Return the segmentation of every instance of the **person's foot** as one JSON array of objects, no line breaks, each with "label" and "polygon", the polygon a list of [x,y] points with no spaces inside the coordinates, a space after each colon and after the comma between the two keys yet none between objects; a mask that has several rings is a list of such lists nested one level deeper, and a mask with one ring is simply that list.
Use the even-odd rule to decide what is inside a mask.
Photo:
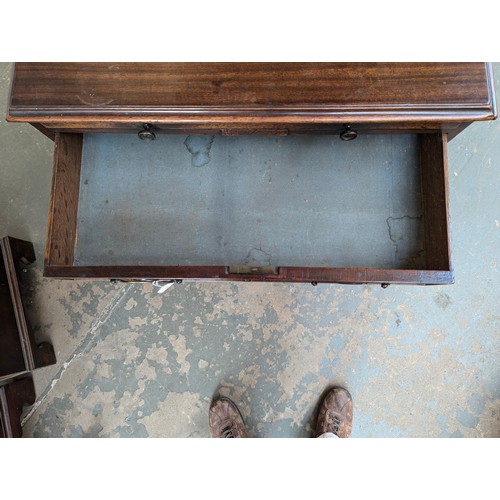
[{"label": "person's foot", "polygon": [[315,436],[317,437],[323,434],[330,432],[341,438],[346,438],[350,436],[352,428],[353,409],[353,405],[351,396],[347,390],[340,387],[335,387],[328,391],[323,400],[320,407],[317,420],[316,432]]},{"label": "person's foot", "polygon": [[209,423],[212,437],[217,438],[247,438],[247,433],[243,419],[237,407],[229,398],[220,397],[213,400],[209,412]]}]

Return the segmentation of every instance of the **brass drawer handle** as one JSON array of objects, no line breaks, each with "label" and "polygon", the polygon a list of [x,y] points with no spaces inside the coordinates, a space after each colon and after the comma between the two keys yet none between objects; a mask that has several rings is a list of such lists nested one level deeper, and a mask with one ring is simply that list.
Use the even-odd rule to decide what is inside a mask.
[{"label": "brass drawer handle", "polygon": [[156,135],[155,134],[151,129],[151,125],[147,124],[143,125],[143,130],[138,133],[138,137],[142,140],[147,141],[152,141],[156,139]]},{"label": "brass drawer handle", "polygon": [[346,125],[343,130],[340,134],[340,138],[345,141],[348,141],[356,139],[357,135],[358,135],[356,131],[350,128],[352,127],[348,125]]}]

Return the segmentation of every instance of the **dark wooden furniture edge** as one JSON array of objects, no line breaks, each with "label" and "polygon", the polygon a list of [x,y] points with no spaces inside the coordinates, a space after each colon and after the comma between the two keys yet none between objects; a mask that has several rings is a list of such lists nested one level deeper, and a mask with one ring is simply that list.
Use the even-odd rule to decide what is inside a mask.
[{"label": "dark wooden furniture edge", "polygon": [[337,123],[332,123],[317,121],[313,123],[285,123],[279,120],[267,122],[263,119],[250,122],[231,121],[227,118],[217,123],[198,123],[194,122],[170,123],[166,124],[152,117],[144,117],[144,120],[103,121],[95,122],[90,125],[84,122],[59,124],[46,124],[52,128],[48,129],[36,123],[29,123],[55,141],[56,133],[74,134],[97,133],[122,134],[137,134],[143,130],[146,124],[155,134],[208,135],[235,136],[246,135],[281,136],[306,135],[325,135],[338,136],[348,125],[359,134],[414,134],[434,132],[440,130],[448,135],[448,142],[473,122],[453,122],[439,123],[420,121],[406,122],[364,123],[341,121]]},{"label": "dark wooden furniture edge", "polygon": [[446,270],[452,270],[451,241],[450,232],[448,182],[447,138],[446,134],[421,134],[420,139],[421,143],[420,154],[422,186],[422,192],[424,231],[424,250],[427,269]]},{"label": "dark wooden furniture edge", "polygon": [[[18,258],[26,263],[31,263],[35,261],[35,257],[33,245],[29,242],[7,236],[0,238],[0,247],[3,259],[6,264],[5,269],[18,331],[24,360],[25,369],[15,375],[31,371],[37,368],[56,363],[54,351],[51,344],[44,342],[37,345],[35,341],[31,327],[26,318],[19,284],[21,280],[21,272]],[[4,380],[9,377],[0,377],[0,381]]]},{"label": "dark wooden furniture edge", "polygon": [[62,264],[69,264],[73,262],[74,248],[76,243],[77,231],[76,223],[77,217],[83,137],[81,134],[64,134],[56,133],[53,164],[52,185],[49,206],[49,211],[45,255],[45,265]]},{"label": "dark wooden furniture edge", "polygon": [[127,281],[183,280],[196,281],[247,281],[325,283],[361,284],[365,283],[382,284],[388,283],[401,284],[451,284],[454,280],[453,270],[423,270],[359,268],[286,267],[278,267],[276,274],[259,274],[258,269],[255,274],[249,273],[244,275],[229,272],[229,266],[44,266],[44,276],[53,278],[72,279],[107,280],[113,279]]},{"label": "dark wooden furniture edge", "polygon": [[0,438],[18,438],[22,437],[22,428],[20,419],[25,405],[30,405],[34,404],[36,397],[33,381],[31,375],[23,378],[13,380],[6,384],[0,386]]},{"label": "dark wooden furniture edge", "polygon": [[73,107],[68,110],[61,110],[57,107],[35,108],[22,108],[22,111],[11,108],[7,117],[8,122],[22,122],[47,123],[53,126],[67,122],[78,122],[91,124],[98,121],[132,122],[140,123],[153,119],[161,123],[204,122],[209,119],[215,123],[236,117],[243,122],[269,122],[284,121],[290,123],[315,123],[319,121],[326,123],[343,123],[347,120],[354,120],[360,123],[380,123],[398,121],[429,121],[440,122],[444,120],[455,122],[474,120],[488,120],[496,118],[495,108],[492,102],[485,105],[424,105],[409,107],[404,105],[355,107],[356,106],[339,106],[295,107],[291,106],[269,107],[212,107],[206,106],[202,108],[174,107],[155,107],[151,106],[106,108]]},{"label": "dark wooden furniture edge", "polygon": [[[112,101],[95,104],[82,98],[68,105],[51,105],[39,103],[35,106],[28,104],[12,104],[15,89],[16,67],[14,71],[10,103],[6,120],[14,122],[29,122],[41,127],[57,130],[80,130],[92,128],[120,128],[121,124],[135,124],[150,123],[160,125],[171,125],[199,127],[210,129],[242,125],[259,127],[295,124],[335,124],[354,123],[354,124],[404,122],[429,122],[431,128],[444,123],[456,123],[495,119],[497,112],[493,80],[493,72],[491,63],[484,63],[485,79],[488,97],[474,102],[446,102],[436,103],[416,102],[412,104],[390,103],[345,104],[291,105],[278,104],[274,105],[247,105],[234,103],[230,106],[205,104],[199,106],[179,105],[149,105],[127,105],[111,106]],[[112,84],[116,85],[116,80],[112,80]]]},{"label": "dark wooden furniture edge", "polygon": [[30,124],[40,132],[53,141],[55,141],[55,132],[38,123],[32,123]]},{"label": "dark wooden furniture edge", "polygon": [[30,325],[26,318],[20,287],[22,272],[21,263],[30,264],[36,260],[33,246],[30,242],[8,236],[0,237],[0,250],[2,277],[2,285],[7,285],[8,289],[2,292],[2,307],[2,316],[0,320],[0,326],[2,337],[2,363],[0,381],[0,437],[22,437],[22,429],[20,419],[24,405],[32,405],[35,401],[35,392],[31,372],[36,369],[56,362],[54,351],[50,343],[42,343],[37,345]]}]

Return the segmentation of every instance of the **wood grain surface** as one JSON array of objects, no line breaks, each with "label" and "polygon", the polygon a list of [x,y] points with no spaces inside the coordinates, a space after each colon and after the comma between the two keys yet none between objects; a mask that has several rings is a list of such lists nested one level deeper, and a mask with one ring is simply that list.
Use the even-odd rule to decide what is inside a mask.
[{"label": "wood grain surface", "polygon": [[452,265],[449,230],[448,174],[447,147],[447,139],[445,134],[422,134],[420,138],[421,142],[421,155],[422,195],[424,230],[424,248],[427,268],[437,270],[452,270]]},{"label": "wood grain surface", "polygon": [[76,221],[77,223],[78,200],[83,136],[79,134],[57,134],[55,140],[55,148],[53,166],[53,171],[45,254],[45,264],[69,264],[73,262],[74,248],[76,243],[77,233]]},{"label": "wood grain surface", "polygon": [[411,121],[427,122],[437,128],[435,124],[492,119],[496,112],[490,64],[482,63],[18,63],[15,67],[8,120],[37,123],[49,129],[81,129],[110,126],[120,129],[120,124],[145,122],[159,125],[190,126],[211,129],[238,125],[260,127],[313,124],[406,122]]},{"label": "wood grain surface", "polygon": [[452,271],[413,270],[403,269],[345,268],[279,267],[277,273],[263,274],[230,274],[228,266],[44,266],[44,276],[62,279],[66,278],[77,279],[105,280],[114,279],[128,281],[143,280],[147,281],[162,280],[215,281],[248,281],[281,282],[338,283],[347,284],[448,284],[453,283],[454,276]]}]

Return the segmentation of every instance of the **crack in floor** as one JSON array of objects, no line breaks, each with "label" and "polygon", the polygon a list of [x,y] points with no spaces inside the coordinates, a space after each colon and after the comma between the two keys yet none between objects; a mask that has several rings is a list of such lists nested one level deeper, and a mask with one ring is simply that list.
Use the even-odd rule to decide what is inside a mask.
[{"label": "crack in floor", "polygon": [[51,383],[45,389],[37,398],[35,402],[28,412],[21,421],[21,426],[23,427],[47,398],[72,363],[78,358],[85,353],[92,344],[97,336],[100,328],[109,318],[116,308],[124,299],[131,287],[131,284],[120,289],[110,303],[102,312],[95,322],[92,324],[88,333],[77,346],[69,358],[65,361],[52,379]]}]

